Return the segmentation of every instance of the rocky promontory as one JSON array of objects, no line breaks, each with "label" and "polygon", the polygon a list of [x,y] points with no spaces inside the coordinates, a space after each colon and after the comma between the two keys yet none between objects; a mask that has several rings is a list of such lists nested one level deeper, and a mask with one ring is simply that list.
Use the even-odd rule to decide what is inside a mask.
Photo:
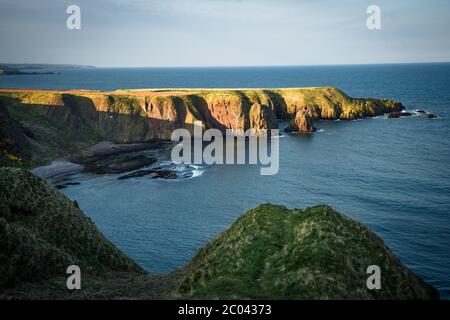
[{"label": "rocky promontory", "polygon": [[[228,229],[200,250],[187,266],[166,276],[154,276],[147,274],[100,233],[90,219],[83,214],[78,205],[47,182],[22,169],[0,168],[0,285],[0,299],[161,299],[190,298],[224,299],[235,298],[264,299],[438,299],[437,291],[400,263],[379,237],[364,226],[325,206],[289,210],[285,207],[265,204],[247,212]],[[66,268],[70,265],[79,265],[82,271],[82,290],[69,291],[66,286]],[[367,289],[367,267],[371,265],[378,265],[381,271],[381,289]]]},{"label": "rocky promontory", "polygon": [[0,89],[0,103],[4,104],[0,112],[2,117],[16,123],[14,136],[26,136],[27,144],[22,143],[29,156],[25,159],[18,154],[13,154],[15,138],[0,136],[3,151],[0,158],[4,162],[12,162],[20,158],[23,163],[41,164],[65,155],[78,152],[100,141],[105,140],[121,143],[146,142],[158,139],[169,140],[173,130],[179,128],[193,129],[194,122],[201,122],[204,129],[216,128],[224,132],[226,129],[245,130],[252,128],[256,131],[278,128],[278,120],[293,120],[290,131],[314,132],[314,121],[321,119],[335,119],[350,120],[400,111],[404,109],[401,103],[390,100],[351,98],[338,89],[331,87],[317,88],[259,89],[217,89],[121,90],[109,92],[89,91],[63,91],[12,89]]}]

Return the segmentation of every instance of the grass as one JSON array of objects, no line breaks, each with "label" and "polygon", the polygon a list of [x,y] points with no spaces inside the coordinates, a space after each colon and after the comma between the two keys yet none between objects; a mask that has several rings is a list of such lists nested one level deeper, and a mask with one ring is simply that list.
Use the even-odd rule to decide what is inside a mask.
[{"label": "grass", "polygon": [[[437,297],[436,290],[421,280],[399,262],[395,256],[375,234],[361,224],[352,220],[324,205],[301,209],[290,210],[282,206],[264,204],[245,213],[227,230],[213,239],[183,268],[161,277],[148,275],[101,234],[90,219],[86,217],[74,203],[45,181],[22,169],[0,168],[0,279],[0,298],[65,299],[168,299],[181,298],[230,299],[234,298],[251,299],[431,299]],[[66,267],[75,263],[82,268],[83,289],[78,292],[70,292],[65,288]],[[382,289],[373,291],[366,289],[366,267],[374,264],[380,266],[382,273]]]},{"label": "grass", "polygon": [[79,265],[86,273],[97,274],[109,271],[122,271],[143,273],[141,269],[110,242],[98,231],[92,221],[83,214],[78,207],[55,188],[39,178],[28,172],[20,169],[0,168],[0,240],[2,244],[0,248],[0,290],[17,282],[42,280],[55,276],[64,276],[67,266],[74,264]]},{"label": "grass", "polygon": [[[305,209],[288,210],[284,207],[267,204],[258,207],[247,212],[226,231],[202,248],[186,268],[186,272],[179,287],[179,295],[192,298],[225,299],[389,299],[424,298],[433,296],[433,289],[424,283],[400,263],[379,238],[364,226],[343,216],[327,206],[317,206]],[[375,264],[382,268],[383,286],[382,290],[368,290],[366,286],[366,267]]]}]

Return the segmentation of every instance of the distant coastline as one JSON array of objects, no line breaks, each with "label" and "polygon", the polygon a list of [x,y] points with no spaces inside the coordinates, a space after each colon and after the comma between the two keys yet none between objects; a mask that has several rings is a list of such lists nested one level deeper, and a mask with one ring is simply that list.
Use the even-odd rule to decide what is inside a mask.
[{"label": "distant coastline", "polygon": [[[47,75],[60,74],[62,73],[53,71],[55,70],[80,69],[92,69],[96,67],[92,66],[81,65],[59,64],[8,64],[10,63],[2,64],[0,62],[0,76],[9,75]],[[40,70],[38,71],[28,71],[30,70]],[[52,71],[46,71],[51,69]]]}]

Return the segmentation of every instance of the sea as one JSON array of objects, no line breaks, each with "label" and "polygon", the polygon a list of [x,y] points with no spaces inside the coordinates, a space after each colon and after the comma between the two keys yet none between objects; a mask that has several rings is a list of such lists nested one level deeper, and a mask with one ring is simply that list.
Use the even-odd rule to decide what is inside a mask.
[{"label": "sea", "polygon": [[438,289],[443,299],[450,298],[450,63],[394,64],[372,65],[194,68],[111,68],[56,70],[62,74],[46,75],[14,75],[0,77],[0,88],[82,89],[107,90],[138,88],[275,88],[325,86],[335,86],[353,97],[389,98],[401,101],[408,110],[422,109],[437,116],[435,120],[419,115],[390,120],[385,116],[353,121],[316,121],[319,131],[313,134],[285,134],[280,139],[280,157],[279,172],[272,176],[262,176],[257,165],[225,165],[195,166],[191,178],[170,180],[143,178],[118,180],[116,175],[79,174],[70,178],[81,184],[69,186],[61,190],[70,198],[76,200],[84,211],[110,240],[152,274],[165,274],[183,266],[212,238],[229,227],[242,213],[262,203],[282,204],[289,208],[301,208],[318,204],[327,204],[366,225],[379,235],[405,265]]}]

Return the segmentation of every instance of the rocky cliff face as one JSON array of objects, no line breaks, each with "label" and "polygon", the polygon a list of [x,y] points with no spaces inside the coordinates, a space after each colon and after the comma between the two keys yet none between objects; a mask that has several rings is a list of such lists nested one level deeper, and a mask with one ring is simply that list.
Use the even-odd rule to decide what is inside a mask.
[{"label": "rocky cliff face", "polygon": [[11,166],[28,166],[32,165],[31,148],[26,134],[28,134],[30,138],[33,138],[32,133],[24,128],[19,122],[12,119],[5,104],[0,99],[0,165]]},{"label": "rocky cliff face", "polygon": [[200,121],[204,129],[215,128],[222,130],[229,129],[255,129],[256,133],[264,129],[277,129],[277,119],[295,119],[292,127],[292,131],[310,132],[314,130],[313,119],[341,119],[346,120],[374,116],[403,109],[401,104],[392,100],[362,99],[350,98],[336,88],[300,88],[302,89],[244,90],[187,90],[165,91],[135,90],[107,92],[81,91],[70,91],[62,92],[35,90],[21,90],[9,91],[5,89],[0,89],[0,99],[7,106],[12,118],[20,123],[35,136],[35,141],[30,141],[37,158],[55,157],[101,140],[109,140],[126,143],[156,139],[169,139],[173,130],[179,128],[193,129],[194,122]]}]

